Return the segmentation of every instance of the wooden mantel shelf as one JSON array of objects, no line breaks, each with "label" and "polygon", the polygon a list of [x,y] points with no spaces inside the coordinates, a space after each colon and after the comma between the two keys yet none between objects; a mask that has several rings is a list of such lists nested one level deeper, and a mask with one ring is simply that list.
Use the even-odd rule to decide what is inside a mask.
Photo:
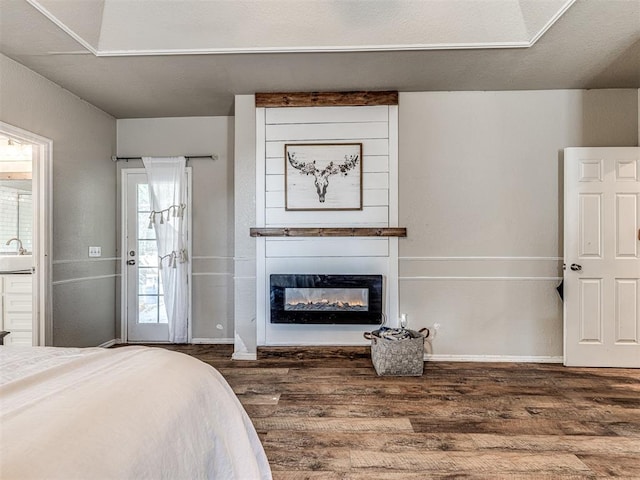
[{"label": "wooden mantel shelf", "polygon": [[254,227],[250,229],[250,237],[407,237],[407,231],[405,227],[356,227],[352,228],[324,227],[312,227],[308,228],[298,227],[266,228],[258,228]]}]

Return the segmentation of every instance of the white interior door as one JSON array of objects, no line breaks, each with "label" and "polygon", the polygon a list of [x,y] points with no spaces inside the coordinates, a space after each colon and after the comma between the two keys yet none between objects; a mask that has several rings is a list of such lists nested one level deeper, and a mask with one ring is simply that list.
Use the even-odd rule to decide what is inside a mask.
[{"label": "white interior door", "polygon": [[565,176],[564,255],[566,266],[564,277],[564,352],[565,366],[620,367],[640,367],[640,148],[630,147],[613,148],[565,148]]}]

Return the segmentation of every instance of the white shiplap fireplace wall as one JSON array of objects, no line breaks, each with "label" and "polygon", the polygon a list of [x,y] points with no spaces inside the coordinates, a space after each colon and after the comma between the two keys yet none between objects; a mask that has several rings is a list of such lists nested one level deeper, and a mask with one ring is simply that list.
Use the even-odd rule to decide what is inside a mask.
[{"label": "white shiplap fireplace wall", "polygon": [[[396,227],[398,222],[398,105],[377,105],[372,106],[262,107],[256,109],[256,227]],[[256,239],[257,306],[257,345],[348,345],[365,343],[362,332],[376,328],[372,325],[320,325],[270,324],[269,279],[270,274],[382,274],[384,279],[385,301],[383,307],[390,325],[396,325],[398,316],[398,239],[394,237],[372,238],[368,237],[294,238],[271,237]],[[363,209],[359,211],[286,211],[284,195],[285,179],[284,146],[288,143],[363,143]]]}]

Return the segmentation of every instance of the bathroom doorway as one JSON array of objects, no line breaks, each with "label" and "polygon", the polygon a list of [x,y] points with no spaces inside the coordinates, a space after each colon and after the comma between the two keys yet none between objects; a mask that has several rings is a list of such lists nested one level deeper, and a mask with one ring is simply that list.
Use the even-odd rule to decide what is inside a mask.
[{"label": "bathroom doorway", "polygon": [[52,140],[0,121],[0,289],[3,299],[0,315],[0,329],[11,333],[4,338],[4,344],[21,345],[52,345],[52,340],[50,256],[51,248],[51,180]]}]

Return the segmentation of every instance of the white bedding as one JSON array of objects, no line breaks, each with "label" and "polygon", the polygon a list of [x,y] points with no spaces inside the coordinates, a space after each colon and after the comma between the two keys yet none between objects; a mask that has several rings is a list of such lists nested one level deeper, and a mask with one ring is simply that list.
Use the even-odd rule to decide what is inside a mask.
[{"label": "white bedding", "polygon": [[189,356],[159,348],[127,347],[113,349],[91,348],[84,349],[41,347],[0,347],[0,476],[3,480],[16,479],[194,479],[210,478],[247,480],[270,479],[271,474],[264,451],[251,422],[229,385],[215,369]]}]

